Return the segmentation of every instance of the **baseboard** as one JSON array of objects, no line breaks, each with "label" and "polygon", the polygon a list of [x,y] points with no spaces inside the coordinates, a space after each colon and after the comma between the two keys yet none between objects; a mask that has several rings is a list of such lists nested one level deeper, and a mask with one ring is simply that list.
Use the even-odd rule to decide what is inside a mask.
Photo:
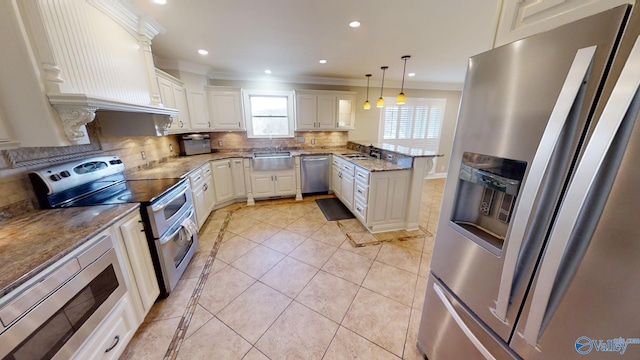
[{"label": "baseboard", "polygon": [[427,179],[439,179],[446,178],[447,173],[446,172],[444,173],[437,173],[429,174],[425,177],[425,181]]}]

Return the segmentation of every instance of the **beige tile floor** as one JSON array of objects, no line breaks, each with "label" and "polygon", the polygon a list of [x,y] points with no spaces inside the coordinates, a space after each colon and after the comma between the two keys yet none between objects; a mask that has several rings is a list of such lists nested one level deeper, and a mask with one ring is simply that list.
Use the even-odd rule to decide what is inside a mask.
[{"label": "beige tile floor", "polygon": [[[258,206],[233,205],[214,212],[201,231],[199,251],[171,296],[155,304],[121,358],[127,359],[232,359],[422,359],[415,346],[433,242],[432,236],[405,241],[396,241],[356,248],[351,245],[335,222],[328,222],[313,201],[294,202],[282,201],[258,202]],[[445,180],[425,180],[420,217],[421,228],[434,234]],[[181,340],[170,346],[174,351],[167,351],[173,338]]]}]

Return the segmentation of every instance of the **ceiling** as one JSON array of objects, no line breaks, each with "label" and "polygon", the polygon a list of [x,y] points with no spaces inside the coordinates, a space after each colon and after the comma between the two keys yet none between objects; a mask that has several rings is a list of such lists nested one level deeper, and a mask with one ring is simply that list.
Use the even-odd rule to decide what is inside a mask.
[{"label": "ceiling", "polygon": [[[151,0],[129,0],[133,6],[156,21],[165,31],[154,38],[152,48],[155,56],[165,60],[179,60],[211,68],[209,76],[214,78],[255,80],[269,78],[305,82],[366,84],[366,73],[372,73],[371,84],[379,83],[382,77],[381,66],[389,66],[384,79],[391,84],[402,81],[403,55],[412,56],[407,62],[407,72],[417,73],[413,78],[406,77],[405,88],[451,88],[463,84],[468,57],[486,51],[492,47],[502,0],[268,0],[168,0],[166,5],[153,4]],[[353,19],[361,22],[360,28],[352,28],[348,25]],[[206,49],[210,54],[203,56],[198,54],[197,49]],[[264,69],[271,69],[272,75],[264,75]],[[327,64],[320,64],[319,59],[327,59]]]}]

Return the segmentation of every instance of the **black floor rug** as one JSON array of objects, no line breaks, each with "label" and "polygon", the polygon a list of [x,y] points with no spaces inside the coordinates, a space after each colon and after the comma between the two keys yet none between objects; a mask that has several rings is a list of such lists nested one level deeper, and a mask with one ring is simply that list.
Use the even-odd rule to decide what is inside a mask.
[{"label": "black floor rug", "polygon": [[343,203],[337,198],[329,198],[327,199],[317,199],[316,202],[322,212],[328,221],[342,220],[347,219],[356,218]]}]

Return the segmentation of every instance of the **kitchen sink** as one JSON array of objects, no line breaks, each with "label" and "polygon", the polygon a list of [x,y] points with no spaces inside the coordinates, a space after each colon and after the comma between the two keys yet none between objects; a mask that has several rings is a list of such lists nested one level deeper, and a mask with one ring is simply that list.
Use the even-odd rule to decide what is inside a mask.
[{"label": "kitchen sink", "polygon": [[290,152],[271,152],[267,153],[254,153],[252,159],[252,165],[253,171],[264,171],[287,170],[294,168],[294,159]]},{"label": "kitchen sink", "polygon": [[343,157],[353,160],[367,160],[371,158],[371,157],[361,153],[353,153],[349,154],[342,154]]}]

